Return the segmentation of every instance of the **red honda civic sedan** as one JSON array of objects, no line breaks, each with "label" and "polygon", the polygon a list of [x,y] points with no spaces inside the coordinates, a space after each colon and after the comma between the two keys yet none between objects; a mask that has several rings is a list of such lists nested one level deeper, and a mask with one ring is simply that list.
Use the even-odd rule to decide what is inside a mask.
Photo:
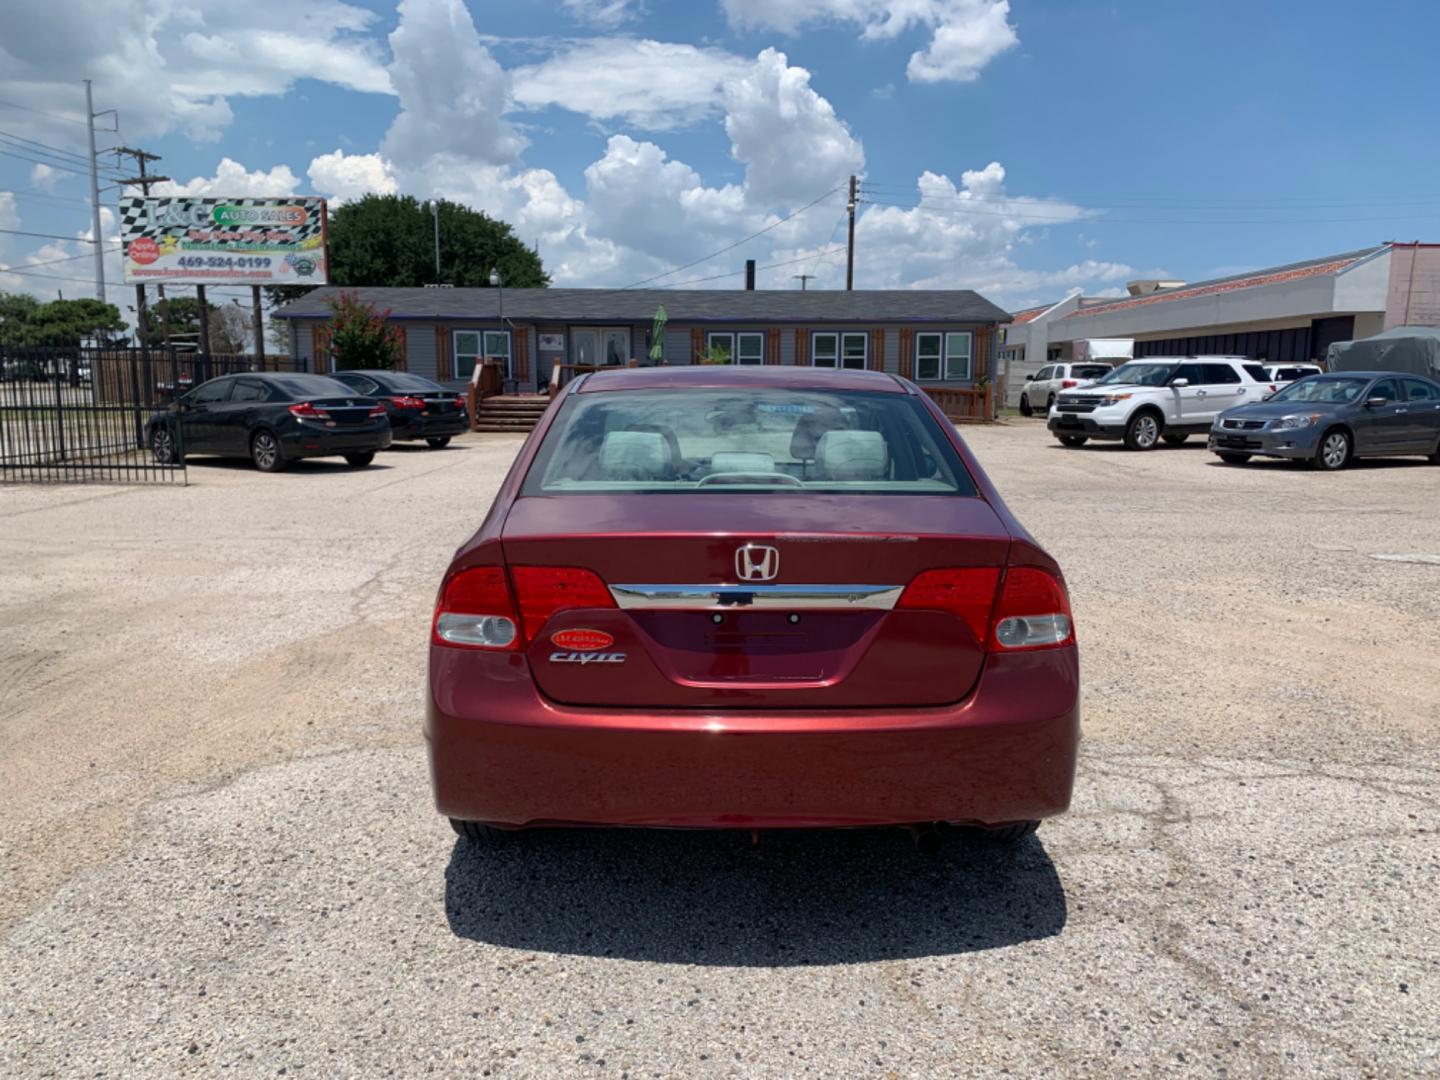
[{"label": "red honda civic sedan", "polygon": [[441,584],[432,625],[426,731],[437,807],[462,836],[478,841],[514,828],[561,825],[740,828],[972,825],[1015,840],[1070,804],[1079,734],[1078,654],[1067,591],[1059,568],[1012,516],[953,426],[914,384],[882,373],[799,368],[698,366],[598,372],[569,383],[526,442],[478,532],[457,552]]}]

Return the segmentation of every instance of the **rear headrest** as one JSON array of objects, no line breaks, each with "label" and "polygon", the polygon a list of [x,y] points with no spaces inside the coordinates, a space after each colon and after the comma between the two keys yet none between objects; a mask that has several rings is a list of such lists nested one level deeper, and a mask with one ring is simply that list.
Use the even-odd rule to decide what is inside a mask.
[{"label": "rear headrest", "polygon": [[833,480],[870,480],[884,478],[888,462],[887,446],[880,432],[856,430],[831,430],[822,434],[816,449],[816,469],[821,476]]},{"label": "rear headrest", "polygon": [[727,451],[718,451],[713,454],[711,460],[711,470],[715,473],[766,473],[775,471],[775,460],[770,454],[761,452]]},{"label": "rear headrest", "polygon": [[606,434],[600,449],[599,460],[601,471],[606,479],[641,480],[667,480],[673,478],[668,444],[660,432],[613,431]]}]

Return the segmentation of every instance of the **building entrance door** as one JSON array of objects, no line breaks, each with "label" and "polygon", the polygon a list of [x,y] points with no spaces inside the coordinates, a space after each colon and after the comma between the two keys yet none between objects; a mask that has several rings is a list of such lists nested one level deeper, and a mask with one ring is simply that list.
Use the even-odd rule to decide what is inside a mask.
[{"label": "building entrance door", "polygon": [[572,363],[601,366],[626,366],[631,354],[631,334],[629,328],[571,328]]}]

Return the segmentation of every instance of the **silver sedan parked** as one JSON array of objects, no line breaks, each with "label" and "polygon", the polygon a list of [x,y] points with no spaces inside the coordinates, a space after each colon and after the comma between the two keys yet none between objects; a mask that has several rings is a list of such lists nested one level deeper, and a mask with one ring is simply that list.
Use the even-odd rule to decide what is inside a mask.
[{"label": "silver sedan parked", "polygon": [[1255,455],[1304,461],[1324,470],[1340,470],[1357,457],[1428,456],[1432,463],[1440,464],[1440,381],[1415,375],[1378,372],[1349,372],[1308,377],[1289,385],[1263,401],[1230,409],[1216,417],[1209,436],[1209,449],[1229,464],[1243,464]]}]

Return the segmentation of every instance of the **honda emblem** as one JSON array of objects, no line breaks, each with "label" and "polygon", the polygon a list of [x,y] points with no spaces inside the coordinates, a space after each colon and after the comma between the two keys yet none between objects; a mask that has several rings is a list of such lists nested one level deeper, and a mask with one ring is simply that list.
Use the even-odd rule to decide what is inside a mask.
[{"label": "honda emblem", "polygon": [[779,553],[776,547],[753,544],[745,544],[736,550],[736,574],[740,581],[768,581],[774,579],[779,573]]}]

